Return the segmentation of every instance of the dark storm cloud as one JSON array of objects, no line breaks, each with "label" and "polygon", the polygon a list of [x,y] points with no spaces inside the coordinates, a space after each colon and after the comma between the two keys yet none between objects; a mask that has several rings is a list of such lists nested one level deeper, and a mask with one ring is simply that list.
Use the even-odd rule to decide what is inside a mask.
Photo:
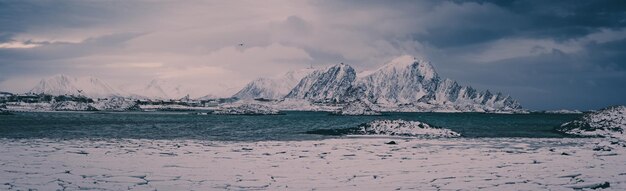
[{"label": "dark storm cloud", "polygon": [[[525,46],[515,43],[536,40],[551,42],[544,45],[538,42],[536,46],[544,53],[524,55],[498,60],[472,61],[466,57],[446,58],[437,58],[436,67],[441,69],[444,75],[482,88],[499,90],[517,97],[527,108],[544,109],[567,108],[589,109],[603,107],[607,105],[626,104],[626,83],[626,36],[623,32],[626,27],[626,1],[456,1],[448,5],[444,2],[432,9],[436,11],[438,6],[455,6],[460,9],[475,9],[466,13],[459,11],[445,13],[452,15],[450,24],[434,27],[426,26],[426,33],[417,33],[411,37],[416,41],[425,42],[447,55],[479,55],[498,42],[510,40],[510,47]],[[603,35],[602,31],[622,31],[613,39],[603,43],[596,40],[583,40],[591,35],[598,34]],[[557,44],[562,46],[550,46],[551,43]]]},{"label": "dark storm cloud", "polygon": [[483,88],[493,89],[503,91],[514,95],[529,108],[540,108],[544,107],[553,108],[587,108],[591,105],[599,107],[623,103],[623,97],[626,93],[626,89],[620,87],[626,86],[626,70],[622,68],[615,68],[612,64],[604,63],[603,58],[599,58],[596,52],[588,51],[571,54],[555,51],[551,53],[533,57],[525,57],[499,61],[486,67],[466,68],[466,73],[483,74],[489,75],[468,75],[464,78],[479,84]]},{"label": "dark storm cloud", "polygon": [[476,86],[483,89],[488,89],[506,92],[516,97],[528,108],[597,108],[609,105],[624,104],[626,91],[626,75],[626,63],[622,60],[626,60],[626,39],[603,43],[590,43],[583,46],[582,50],[569,53],[554,49],[549,52],[535,56],[525,56],[485,63],[475,64],[469,64],[461,59],[450,59],[447,63],[454,69],[446,70],[446,74],[462,80],[463,84]]},{"label": "dark storm cloud", "polygon": [[0,1],[0,30],[3,35],[19,33],[37,29],[58,28],[82,28],[91,26],[111,24],[119,22],[120,19],[131,19],[140,14],[146,12],[139,8],[149,9],[152,7],[142,7],[136,2],[97,1],[81,1],[75,0],[53,1],[35,1],[31,0],[19,1]]},{"label": "dark storm cloud", "polygon": [[445,25],[434,27],[425,26],[428,33],[416,35],[416,40],[429,42],[438,47],[458,46],[505,38],[519,37],[534,38],[551,38],[557,40],[564,40],[581,37],[597,31],[602,28],[618,29],[626,26],[626,1],[621,1],[453,1],[456,3],[444,2],[433,7],[434,11],[427,14],[438,14],[437,10],[444,11],[443,15],[449,15]]}]

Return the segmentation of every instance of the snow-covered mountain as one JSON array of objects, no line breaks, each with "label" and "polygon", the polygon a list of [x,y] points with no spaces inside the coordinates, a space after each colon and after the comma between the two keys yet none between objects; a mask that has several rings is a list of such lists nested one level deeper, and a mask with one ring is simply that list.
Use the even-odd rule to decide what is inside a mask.
[{"label": "snow-covered mountain", "polygon": [[[283,102],[271,102],[276,105],[288,102],[299,106],[306,102],[305,106],[312,108],[323,106],[341,107],[345,104],[357,101],[368,102],[372,109],[378,111],[440,111],[457,112],[462,111],[491,112],[505,112],[518,111],[522,108],[517,101],[506,95],[489,91],[480,91],[470,87],[459,85],[456,81],[440,77],[436,72],[433,66],[427,60],[405,55],[392,60],[376,70],[362,73],[357,77],[355,70],[350,66],[342,63],[319,70],[307,69],[291,71],[282,76],[271,78],[261,78],[251,82],[233,96],[245,100],[260,98],[280,100],[284,98]],[[42,80],[30,93],[42,93],[54,95],[80,95],[93,98],[116,97],[148,98],[155,99],[169,99],[194,98],[211,99],[216,96],[208,95],[204,88],[200,87],[190,88],[161,79],[153,80],[143,87],[135,88],[127,93],[116,88],[103,81],[93,77],[82,77],[78,78],[65,75],[58,75]]]},{"label": "snow-covered mountain", "polygon": [[303,99],[315,102],[341,102],[350,97],[349,95],[352,85],[356,78],[356,73],[354,69],[348,65],[342,63],[327,68],[315,71],[303,78],[289,93],[285,98],[296,99]]},{"label": "snow-covered mountain", "polygon": [[348,65],[340,64],[313,72],[302,79],[284,98],[291,99],[299,99],[317,103],[347,103],[360,100],[366,100],[381,110],[392,111],[445,111],[456,112],[460,111],[495,112],[520,110],[521,106],[517,101],[506,95],[489,91],[480,91],[473,88],[459,85],[456,81],[440,77],[436,72],[433,66],[427,60],[405,55],[392,60],[376,70],[357,76],[353,68]]},{"label": "snow-covered mountain", "polygon": [[494,94],[489,91],[479,91],[471,87],[465,87],[450,79],[441,79],[430,63],[424,59],[417,58],[406,55],[394,59],[377,70],[358,79],[354,88],[360,91],[355,96],[361,99],[366,99],[373,103],[383,107],[396,107],[400,105],[425,105],[437,108],[459,111],[488,111],[521,109],[520,104],[509,96],[498,93]]},{"label": "snow-covered mountain", "polygon": [[357,81],[356,86],[364,90],[363,95],[360,95],[374,103],[384,105],[392,105],[414,103],[418,102],[421,98],[436,91],[439,80],[438,76],[431,65],[427,61],[421,60],[416,60],[410,56],[402,56],[391,61],[372,73],[364,76]]},{"label": "snow-covered mountain", "polygon": [[301,79],[315,71],[314,69],[302,69],[298,70],[294,70],[290,71],[283,75],[275,78],[259,78],[247,84],[245,87],[231,97],[236,97],[240,99],[255,99],[259,98],[272,99],[280,99],[286,96],[301,80]]},{"label": "snow-covered mountain", "polygon": [[190,91],[186,88],[181,85],[172,83],[166,80],[160,79],[154,79],[148,83],[145,87],[137,89],[132,91],[134,93],[141,96],[152,99],[180,99],[188,95]]},{"label": "snow-covered mountain", "polygon": [[195,98],[197,100],[208,100],[215,99],[219,98],[219,97],[212,94],[209,94]]},{"label": "snow-covered mountain", "polygon": [[126,96],[126,93],[112,86],[106,82],[97,78],[89,76],[83,77],[76,77],[60,74],[42,80],[33,88],[28,93],[58,95],[65,95],[84,96],[92,98],[98,98],[117,97]]}]

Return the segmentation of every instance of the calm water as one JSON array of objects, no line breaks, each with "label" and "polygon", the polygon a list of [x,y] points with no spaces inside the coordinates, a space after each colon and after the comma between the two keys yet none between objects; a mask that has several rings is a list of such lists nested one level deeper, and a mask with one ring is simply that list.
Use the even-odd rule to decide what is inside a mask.
[{"label": "calm water", "polygon": [[286,112],[286,115],[270,116],[233,116],[195,115],[184,113],[157,113],[143,112],[121,113],[102,113],[50,112],[48,113],[17,113],[13,115],[4,116],[0,115],[0,138],[61,138],[65,139],[84,138],[132,138],[155,139],[191,139],[241,141],[278,140],[305,140],[330,138],[334,136],[308,134],[304,133],[311,130],[348,128],[377,119],[393,119],[416,120],[451,129],[461,133],[466,137],[563,137],[563,135],[553,132],[553,128],[563,123],[574,119],[580,116],[575,114],[513,114],[445,113],[387,113],[383,116],[334,116],[324,112]]}]

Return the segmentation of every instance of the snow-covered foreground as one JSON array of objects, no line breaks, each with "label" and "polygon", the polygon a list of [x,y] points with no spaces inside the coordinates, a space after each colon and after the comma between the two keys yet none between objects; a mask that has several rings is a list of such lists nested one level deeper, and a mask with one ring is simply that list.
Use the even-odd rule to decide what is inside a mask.
[{"label": "snow-covered foreground", "polygon": [[[547,190],[570,190],[574,188],[607,187],[612,190],[626,190],[626,148],[613,145],[612,151],[594,150],[603,139],[510,139],[506,138],[488,139],[442,139],[346,138],[314,141],[272,142],[222,142],[183,140],[140,140],[132,139],[108,140],[0,139],[0,190],[22,190],[30,188],[44,190],[68,189],[107,190],[267,190],[386,190],[400,189],[431,190]],[[393,139],[397,145],[384,144]]]}]

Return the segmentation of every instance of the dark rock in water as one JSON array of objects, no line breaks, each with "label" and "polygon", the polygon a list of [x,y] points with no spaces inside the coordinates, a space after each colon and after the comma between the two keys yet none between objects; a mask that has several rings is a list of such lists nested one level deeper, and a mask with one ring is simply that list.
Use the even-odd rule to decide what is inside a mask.
[{"label": "dark rock in water", "polygon": [[386,142],[385,144],[392,145],[396,145],[398,144],[394,141],[388,141],[390,142]]}]

